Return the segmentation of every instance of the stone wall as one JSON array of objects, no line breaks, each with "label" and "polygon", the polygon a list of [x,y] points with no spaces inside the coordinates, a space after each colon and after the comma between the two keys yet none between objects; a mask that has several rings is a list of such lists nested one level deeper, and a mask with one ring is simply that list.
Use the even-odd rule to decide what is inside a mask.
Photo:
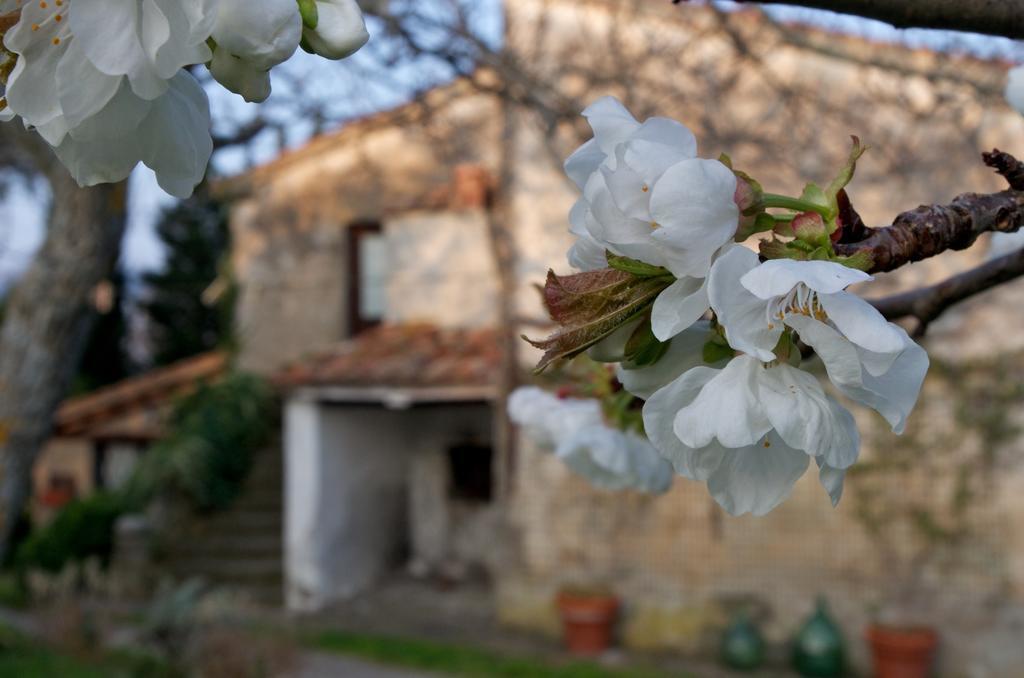
[{"label": "stone wall", "polygon": [[[470,273],[485,273],[489,256],[480,238],[481,210],[451,190],[457,166],[469,164],[493,168],[495,103],[491,97],[470,92],[464,83],[439,90],[395,112],[359,121],[222,186],[223,194],[235,197],[231,220],[233,238],[232,265],[240,287],[236,316],[243,366],[260,372],[271,372],[283,363],[349,336],[347,227],[357,222],[382,222],[398,258],[415,242],[422,256],[413,269],[435,277],[447,267]],[[442,308],[446,299],[428,300],[418,295],[402,306],[408,292],[417,290],[396,275],[396,319],[429,315],[426,306]],[[435,211],[434,217],[421,214],[427,205]],[[450,220],[435,212],[453,210]],[[452,307],[466,299],[453,298]]]}]

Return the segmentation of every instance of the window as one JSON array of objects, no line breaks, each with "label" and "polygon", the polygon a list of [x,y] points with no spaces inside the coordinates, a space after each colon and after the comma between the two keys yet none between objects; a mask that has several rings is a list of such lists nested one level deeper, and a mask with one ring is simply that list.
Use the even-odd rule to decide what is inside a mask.
[{"label": "window", "polygon": [[387,261],[386,239],[379,223],[357,223],[349,227],[348,234],[349,268],[349,330],[351,334],[357,334],[381,322],[386,309]]},{"label": "window", "polygon": [[492,472],[493,452],[492,447],[474,444],[462,444],[448,448],[450,475],[450,497],[483,504],[492,500]]}]

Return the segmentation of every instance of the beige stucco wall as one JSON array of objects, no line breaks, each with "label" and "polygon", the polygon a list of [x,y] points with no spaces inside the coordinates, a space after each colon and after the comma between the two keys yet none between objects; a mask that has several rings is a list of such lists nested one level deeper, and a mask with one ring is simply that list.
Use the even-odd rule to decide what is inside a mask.
[{"label": "beige stucco wall", "polygon": [[470,327],[493,326],[496,322],[496,283],[494,262],[489,252],[486,212],[481,208],[435,212],[416,211],[387,218],[385,225],[391,275],[388,284],[386,322],[397,323],[427,322],[447,327]]}]

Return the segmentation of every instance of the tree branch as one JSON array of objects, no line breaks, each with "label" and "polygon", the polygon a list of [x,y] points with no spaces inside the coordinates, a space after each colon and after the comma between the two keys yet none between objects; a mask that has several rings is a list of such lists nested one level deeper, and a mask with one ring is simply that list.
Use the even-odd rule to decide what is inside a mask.
[{"label": "tree branch", "polygon": [[1024,248],[1017,251],[992,260],[934,285],[869,301],[887,318],[894,319],[913,316],[918,322],[914,335],[922,337],[928,325],[952,305],[1006,282],[1024,276]]},{"label": "tree branch", "polygon": [[981,33],[1006,37],[1017,40],[1024,39],[1024,4],[1016,0],[778,0],[759,0],[760,4],[779,4],[796,5],[854,15],[886,22],[898,28],[908,28],[915,27]]},{"label": "tree branch", "polygon": [[966,193],[955,198],[950,204],[922,206],[899,215],[890,226],[860,232],[868,235],[855,242],[846,242],[841,238],[835,246],[836,254],[849,256],[859,252],[869,252],[873,259],[872,273],[890,271],[909,263],[932,257],[947,250],[962,250],[973,244],[980,235],[986,232],[1014,232],[1024,226],[1024,191],[1018,189],[1024,180],[1024,165],[1008,154],[995,150],[983,155],[985,163],[999,172],[1012,185],[1010,190],[989,194]]}]

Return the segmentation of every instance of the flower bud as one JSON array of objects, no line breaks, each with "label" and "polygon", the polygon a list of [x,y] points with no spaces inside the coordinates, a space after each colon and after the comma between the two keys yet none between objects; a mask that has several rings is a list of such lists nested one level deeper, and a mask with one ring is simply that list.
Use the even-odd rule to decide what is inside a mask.
[{"label": "flower bud", "polygon": [[251,63],[218,48],[214,50],[213,58],[209,64],[210,73],[222,86],[231,91],[242,96],[245,101],[255,103],[265,101],[271,93],[271,83],[268,71],[254,67]]},{"label": "flower bud", "polygon": [[302,35],[302,21],[295,0],[220,0],[217,19],[211,36],[217,44],[217,48],[248,62],[248,68],[266,71],[291,57],[297,48]]},{"label": "flower bud", "polygon": [[369,37],[361,11],[355,0],[316,0],[317,22],[315,28],[305,27],[303,31],[304,43],[315,53],[325,58],[336,60],[345,58],[356,52],[368,41]]}]

